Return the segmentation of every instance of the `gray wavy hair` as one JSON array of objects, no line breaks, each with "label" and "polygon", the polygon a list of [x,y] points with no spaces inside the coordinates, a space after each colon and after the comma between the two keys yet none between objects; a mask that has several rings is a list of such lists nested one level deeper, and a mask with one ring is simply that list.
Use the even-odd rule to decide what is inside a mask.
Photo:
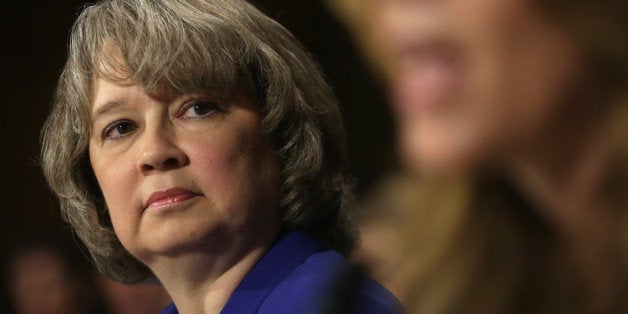
[{"label": "gray wavy hair", "polygon": [[[346,171],[345,135],[337,102],[314,60],[287,30],[243,0],[110,0],[85,7],[73,26],[70,36],[68,58],[59,80],[51,112],[43,128],[41,160],[44,174],[51,188],[59,198],[62,215],[86,246],[94,262],[100,271],[118,281],[129,283],[155,280],[150,270],[125,250],[114,233],[105,202],[92,170],[87,153],[90,134],[93,78],[101,77],[113,80],[131,80],[140,84],[148,91],[158,89],[174,95],[206,89],[228,91],[238,86],[249,85],[259,98],[262,114],[262,130],[276,149],[276,155],[282,166],[281,197],[279,207],[285,228],[301,230],[328,243],[335,249],[346,254],[353,248],[356,233],[350,218],[353,207],[352,182]],[[125,64],[103,52],[110,43],[119,48]]]}]

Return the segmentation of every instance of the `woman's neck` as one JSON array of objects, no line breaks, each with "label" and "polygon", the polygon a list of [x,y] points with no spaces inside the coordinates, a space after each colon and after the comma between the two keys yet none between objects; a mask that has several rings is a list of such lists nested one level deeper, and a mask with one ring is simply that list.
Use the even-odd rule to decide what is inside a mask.
[{"label": "woman's neck", "polygon": [[606,211],[601,210],[601,190],[606,173],[609,155],[608,146],[603,136],[597,131],[583,131],[578,134],[571,134],[572,138],[562,138],[552,142],[548,142],[513,158],[512,171],[515,182],[540,212],[538,213],[544,217],[564,235],[568,237],[576,236],[594,225]]},{"label": "woman's neck", "polygon": [[178,309],[179,313],[219,313],[240,283],[270,247],[278,235],[279,228],[269,228],[254,242],[247,245],[236,239],[237,243],[233,243],[231,252],[228,256],[212,254],[211,250],[201,251],[169,257],[163,257],[155,258],[149,265],[151,269],[171,296]]},{"label": "woman's neck", "polygon": [[581,128],[577,131],[557,133],[556,139],[549,135],[542,144],[531,150],[514,158],[512,173],[515,181],[541,217],[557,232],[559,244],[573,258],[574,264],[581,274],[591,293],[592,311],[596,312],[612,302],[613,291],[615,287],[613,273],[616,268],[614,254],[612,229],[613,219],[609,210],[607,201],[603,195],[608,172],[610,153],[609,144],[602,131]]}]

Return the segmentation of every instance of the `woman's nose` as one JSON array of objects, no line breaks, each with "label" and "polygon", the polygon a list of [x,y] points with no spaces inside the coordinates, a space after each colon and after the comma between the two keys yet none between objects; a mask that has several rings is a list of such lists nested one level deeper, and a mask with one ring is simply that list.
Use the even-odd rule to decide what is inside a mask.
[{"label": "woman's nose", "polygon": [[140,171],[146,174],[157,171],[165,171],[175,169],[187,165],[189,161],[185,152],[181,149],[180,144],[176,136],[170,134],[164,130],[145,131],[142,135],[140,156],[138,162],[138,167]]}]

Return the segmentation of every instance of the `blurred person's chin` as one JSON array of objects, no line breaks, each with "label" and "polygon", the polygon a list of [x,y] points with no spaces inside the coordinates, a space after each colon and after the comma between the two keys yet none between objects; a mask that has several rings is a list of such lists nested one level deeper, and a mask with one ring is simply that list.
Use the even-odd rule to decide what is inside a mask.
[{"label": "blurred person's chin", "polygon": [[423,175],[434,176],[452,176],[463,175],[471,171],[481,160],[482,142],[474,132],[467,132],[459,128],[449,128],[445,125],[423,125],[422,120],[400,122],[398,144],[402,162],[407,168]]},{"label": "blurred person's chin", "polygon": [[391,104],[397,116],[399,149],[403,163],[409,168],[430,175],[456,175],[469,170],[472,166],[481,147],[481,137],[484,126],[478,122],[487,119],[481,113],[484,106],[476,106],[469,96],[468,86],[462,60],[458,55],[436,47],[428,46],[428,48],[399,54],[398,62],[402,65],[394,73],[390,82],[391,96]]},{"label": "blurred person's chin", "polygon": [[392,83],[393,96],[391,101],[397,115],[398,145],[401,158],[405,166],[424,175],[443,176],[467,174],[477,165],[490,149],[490,144],[499,141],[498,137],[507,136],[507,132],[496,132],[495,128],[501,128],[501,124],[494,114],[500,110],[492,110],[491,105],[496,101],[474,101],[478,95],[466,92],[460,86],[460,80],[447,79],[434,84],[425,84],[421,88],[419,80],[410,82],[401,76]]}]

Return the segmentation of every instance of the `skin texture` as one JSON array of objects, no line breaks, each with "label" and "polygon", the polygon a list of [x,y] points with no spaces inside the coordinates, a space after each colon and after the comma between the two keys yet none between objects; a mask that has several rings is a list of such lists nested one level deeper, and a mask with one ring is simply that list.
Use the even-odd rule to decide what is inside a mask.
[{"label": "skin texture", "polygon": [[543,136],[556,118],[563,114],[562,99],[565,90],[573,85],[578,73],[579,53],[572,39],[542,16],[527,1],[513,0],[446,0],[442,1],[374,0],[376,5],[375,16],[375,36],[380,42],[391,68],[389,82],[400,133],[400,146],[405,162],[426,171],[463,170],[496,157],[511,153]]},{"label": "skin texture", "polygon": [[[270,244],[278,232],[279,165],[268,142],[261,133],[259,107],[246,93],[239,91],[228,97],[219,97],[211,93],[182,95],[174,97],[146,93],[139,85],[126,82],[112,82],[97,78],[94,83],[93,120],[89,151],[90,161],[108,207],[114,229],[123,246],[134,256],[149,266],[164,285],[182,311],[205,311],[222,307],[237,284]],[[185,189],[185,193],[162,202],[148,202],[155,192],[166,191],[175,188]],[[215,283],[223,283],[217,293]]]}]

